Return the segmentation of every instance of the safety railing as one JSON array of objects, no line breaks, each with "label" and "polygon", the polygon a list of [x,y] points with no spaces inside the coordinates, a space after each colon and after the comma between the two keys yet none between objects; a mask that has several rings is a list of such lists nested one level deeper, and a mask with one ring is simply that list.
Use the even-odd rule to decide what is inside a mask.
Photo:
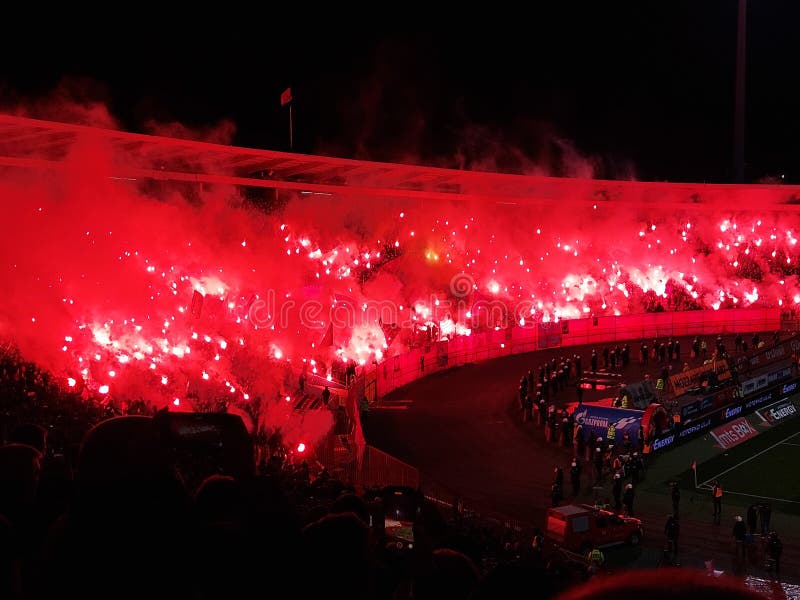
[{"label": "safety railing", "polygon": [[388,358],[376,365],[367,365],[355,385],[359,387],[359,400],[365,395],[373,402],[392,391],[422,377],[454,367],[483,360],[524,353],[546,348],[615,343],[626,341],[670,337],[709,336],[721,334],[775,331],[782,327],[780,309],[745,308],[713,311],[692,311],[644,314],[565,320],[558,323],[539,324],[532,327],[514,327],[460,336],[448,341],[435,342],[425,347],[411,349],[405,353]]}]

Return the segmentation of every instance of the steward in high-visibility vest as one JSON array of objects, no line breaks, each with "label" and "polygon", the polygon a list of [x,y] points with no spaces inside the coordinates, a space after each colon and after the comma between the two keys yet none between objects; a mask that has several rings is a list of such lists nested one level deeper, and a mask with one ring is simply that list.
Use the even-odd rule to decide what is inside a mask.
[{"label": "steward in high-visibility vest", "polygon": [[598,567],[604,563],[604,556],[601,550],[594,548],[588,555],[588,559],[591,565]]},{"label": "steward in high-visibility vest", "polygon": [[663,378],[659,378],[657,381],[656,385],[656,389],[660,391],[664,391],[665,383]]},{"label": "steward in high-visibility vest", "polygon": [[721,507],[723,492],[722,488],[718,481],[714,481],[712,489],[713,509],[714,522],[719,524],[721,519]]},{"label": "steward in high-visibility vest", "polygon": [[615,439],[615,427],[613,424],[609,424],[607,431],[607,439],[609,443],[613,443]]},{"label": "steward in high-visibility vest", "polygon": [[623,395],[621,405],[622,409],[628,409],[630,404],[628,395],[626,394],[627,395]]}]

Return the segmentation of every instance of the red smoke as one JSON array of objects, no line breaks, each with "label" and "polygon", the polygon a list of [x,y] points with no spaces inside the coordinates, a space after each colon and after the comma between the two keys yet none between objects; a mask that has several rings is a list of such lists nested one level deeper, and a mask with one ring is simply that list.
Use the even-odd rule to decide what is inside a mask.
[{"label": "red smoke", "polygon": [[[157,405],[189,410],[224,398],[234,406],[260,401],[260,413],[269,426],[282,425],[290,443],[309,442],[331,425],[327,415],[297,420],[285,398],[295,396],[298,375],[305,370],[311,384],[342,378],[342,361],[373,362],[427,336],[424,329],[435,323],[441,335],[467,334],[476,328],[649,310],[800,304],[796,216],[721,202],[711,205],[658,208],[622,202],[502,204],[460,200],[426,201],[298,193],[267,211],[255,207],[235,188],[122,180],[113,176],[117,155],[89,134],[71,148],[60,172],[5,171],[0,183],[6,223],[0,241],[0,268],[7,290],[0,300],[0,336],[12,340],[26,357],[53,371],[66,388],[93,398],[100,393],[121,402],[141,397]],[[482,315],[475,303],[501,305],[501,318]],[[208,134],[228,135],[227,126]]]}]

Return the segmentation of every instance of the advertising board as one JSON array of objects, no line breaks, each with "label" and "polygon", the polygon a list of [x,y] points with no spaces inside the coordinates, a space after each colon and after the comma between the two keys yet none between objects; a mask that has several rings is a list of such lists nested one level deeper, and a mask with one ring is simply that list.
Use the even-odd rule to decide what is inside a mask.
[{"label": "advertising board", "polygon": [[744,418],[741,417],[712,430],[711,433],[718,445],[724,449],[729,449],[757,436],[759,432]]}]

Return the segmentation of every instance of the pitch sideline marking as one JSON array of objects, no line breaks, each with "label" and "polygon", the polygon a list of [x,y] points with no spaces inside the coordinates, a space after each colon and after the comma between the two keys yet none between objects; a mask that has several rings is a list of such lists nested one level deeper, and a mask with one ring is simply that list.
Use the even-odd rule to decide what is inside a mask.
[{"label": "pitch sideline marking", "polygon": [[725,494],[729,494],[746,496],[754,498],[764,499],[769,500],[776,502],[791,503],[800,504],[800,501],[783,499],[781,498],[776,498],[740,492],[733,492],[725,489]]},{"label": "pitch sideline marking", "polygon": [[705,486],[710,482],[721,477],[727,473],[738,468],[763,454],[784,443],[788,440],[800,435],[800,431],[798,431],[784,439],[753,455],[733,466],[701,483],[698,487]]}]

